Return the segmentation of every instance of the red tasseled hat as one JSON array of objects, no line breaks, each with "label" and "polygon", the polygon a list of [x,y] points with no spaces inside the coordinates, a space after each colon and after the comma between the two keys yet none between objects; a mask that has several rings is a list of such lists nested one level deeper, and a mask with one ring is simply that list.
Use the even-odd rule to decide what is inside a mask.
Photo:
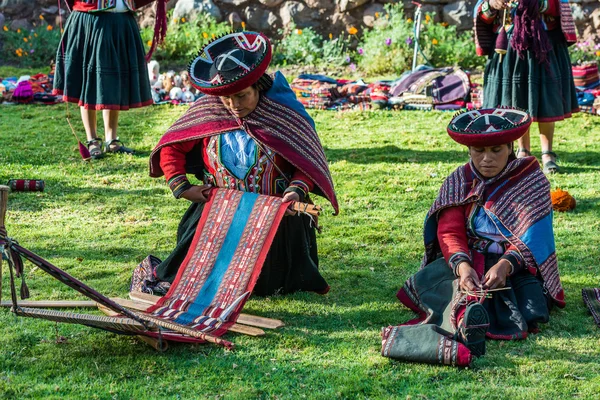
[{"label": "red tasseled hat", "polygon": [[202,92],[206,94],[220,96],[228,96],[241,91],[256,83],[266,71],[271,61],[272,55],[272,47],[267,36],[261,33],[253,32],[235,32],[215,39],[201,49],[198,55],[189,65],[189,71],[192,84]]},{"label": "red tasseled hat", "polygon": [[452,139],[461,144],[468,146],[483,147],[496,146],[512,142],[523,136],[527,132],[532,121],[531,117],[526,111],[514,108],[502,107],[497,108],[474,110],[461,113],[454,116],[447,128],[448,133]]}]

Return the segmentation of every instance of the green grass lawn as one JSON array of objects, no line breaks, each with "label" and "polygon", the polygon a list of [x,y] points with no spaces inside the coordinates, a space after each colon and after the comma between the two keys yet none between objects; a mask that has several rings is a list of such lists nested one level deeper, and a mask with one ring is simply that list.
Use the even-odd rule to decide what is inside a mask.
[{"label": "green grass lawn", "polygon": [[[431,112],[372,112],[354,113],[312,112],[329,160],[341,206],[341,214],[333,218],[324,198],[316,199],[327,211],[320,221],[325,231],[318,237],[321,268],[332,289],[327,296],[306,293],[249,300],[245,312],[284,320],[287,326],[258,339],[230,333],[227,337],[238,345],[233,352],[211,345],[173,345],[163,355],[135,339],[79,326],[15,317],[7,310],[0,310],[0,398],[108,398],[129,399],[158,398],[428,398],[528,399],[599,398],[600,332],[582,303],[580,289],[599,285],[600,243],[600,119],[584,114],[558,125],[555,150],[565,173],[551,177],[552,187],[566,189],[577,198],[577,210],[555,215],[555,231],[560,268],[568,307],[552,312],[550,323],[526,340],[517,342],[488,342],[488,354],[466,369],[395,362],[380,356],[381,327],[404,322],[414,316],[395,299],[395,292],[418,267],[423,252],[422,221],[445,176],[468,159],[466,149],[450,140],[444,130],[451,113]],[[113,156],[89,163],[82,162],[65,119],[65,105],[47,106],[0,106],[0,184],[11,178],[44,179],[47,185],[44,193],[10,193],[7,220],[9,236],[106,295],[126,297],[132,269],[149,253],[164,258],[174,246],[177,225],[188,204],[173,198],[163,179],[148,178],[148,154],[166,129],[186,108],[161,105],[122,113],[119,136],[138,151],[135,156]],[[26,268],[32,299],[84,299],[30,264]],[[72,121],[82,140],[85,135],[75,107]],[[66,343],[56,344],[56,334],[67,337]],[[539,141],[536,134],[533,152],[539,155]],[[8,299],[6,269],[3,299]]]}]

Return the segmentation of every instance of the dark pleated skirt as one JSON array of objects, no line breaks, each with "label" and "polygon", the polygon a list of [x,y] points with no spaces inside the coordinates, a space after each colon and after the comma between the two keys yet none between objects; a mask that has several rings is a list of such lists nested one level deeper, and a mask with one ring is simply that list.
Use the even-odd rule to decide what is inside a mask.
[{"label": "dark pleated skirt", "polygon": [[[283,217],[262,268],[261,273],[253,291],[254,295],[265,296],[275,294],[285,294],[300,291],[310,291],[320,293],[325,293],[329,290],[329,286],[318,270],[318,260],[315,228],[310,226],[310,218],[306,215]],[[156,276],[159,280],[171,282],[175,279],[179,268],[186,256],[190,246],[205,204],[193,203],[183,216],[178,228],[176,248],[165,260],[156,267]]]},{"label": "dark pleated skirt", "polygon": [[561,30],[555,29],[547,33],[554,49],[548,54],[549,64],[539,64],[530,51],[524,59],[519,58],[517,53],[510,45],[500,64],[500,55],[494,52],[489,58],[485,68],[483,104],[484,108],[491,108],[499,105],[516,107],[527,110],[532,116],[534,121],[543,122],[552,122],[571,117],[572,113],[579,111],[567,43]]},{"label": "dark pleated skirt", "polygon": [[64,100],[83,106],[87,109],[97,109],[124,110],[151,105],[152,101],[150,86],[146,65],[143,45],[138,26],[132,13],[111,13],[105,12],[97,13],[75,12],[69,16],[57,53],[54,86],[54,93],[62,95]]}]

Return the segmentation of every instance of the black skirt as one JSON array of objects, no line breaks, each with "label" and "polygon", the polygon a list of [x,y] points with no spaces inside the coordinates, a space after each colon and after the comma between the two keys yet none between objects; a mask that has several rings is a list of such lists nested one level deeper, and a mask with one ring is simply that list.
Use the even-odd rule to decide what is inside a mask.
[{"label": "black skirt", "polygon": [[[318,260],[315,228],[311,226],[311,221],[308,216],[301,214],[297,216],[289,216],[283,217],[262,268],[261,273],[253,291],[253,295],[264,296],[275,294],[286,294],[301,291],[310,291],[324,294],[329,290],[329,286],[318,270]],[[185,258],[191,244],[204,207],[203,203],[192,203],[182,218],[178,228],[177,237],[177,245],[171,254],[156,267],[155,274],[158,279],[162,281],[172,282]]]}]

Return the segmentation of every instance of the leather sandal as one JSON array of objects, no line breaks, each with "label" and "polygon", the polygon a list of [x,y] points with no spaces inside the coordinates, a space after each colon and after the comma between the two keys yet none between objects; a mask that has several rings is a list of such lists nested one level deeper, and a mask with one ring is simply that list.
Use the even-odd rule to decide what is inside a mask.
[{"label": "leather sandal", "polygon": [[471,352],[475,357],[479,357],[485,354],[486,350],[486,336],[489,326],[489,317],[485,309],[482,304],[475,302],[467,305],[458,333],[460,334],[457,339],[463,343]]},{"label": "leather sandal", "polygon": [[117,137],[117,138],[106,142],[106,153],[125,154],[134,154],[135,152],[134,150],[123,145],[122,141]]},{"label": "leather sandal", "polygon": [[519,157],[520,153],[525,153],[527,157],[532,156],[532,154],[530,150],[524,148],[520,148],[518,149],[517,150],[517,158],[525,158],[523,157]]},{"label": "leather sandal", "polygon": [[[555,161],[549,160],[551,161],[544,162],[543,165],[543,169],[544,173],[554,174],[555,173],[559,173],[560,169],[558,165],[557,165]],[[552,151],[544,151],[540,154],[550,156],[556,159],[557,157],[556,153]]]},{"label": "leather sandal", "polygon": [[99,159],[105,156],[104,155],[104,154],[102,146],[102,141],[98,138],[94,138],[85,143],[87,144],[87,148],[90,154],[91,158],[95,159]]}]

